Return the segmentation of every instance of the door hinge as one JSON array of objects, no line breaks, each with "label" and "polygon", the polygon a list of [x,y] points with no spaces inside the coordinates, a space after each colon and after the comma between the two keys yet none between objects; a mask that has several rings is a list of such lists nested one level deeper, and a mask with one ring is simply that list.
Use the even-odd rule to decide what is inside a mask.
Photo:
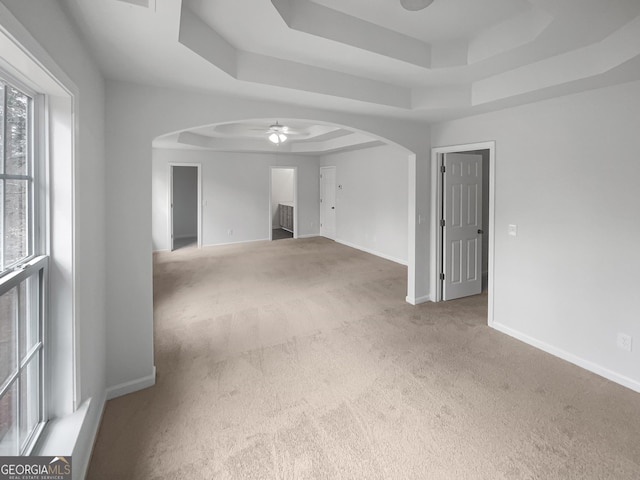
[{"label": "door hinge", "polygon": [[323,199],[320,199],[320,203],[323,203]]},{"label": "door hinge", "polygon": [[445,173],[446,172],[446,168],[443,164],[440,168],[441,173]]},{"label": "door hinge", "polygon": [[445,279],[445,275],[444,273],[440,273],[440,280],[444,280]]},{"label": "door hinge", "polygon": [[445,220],[443,219],[440,220],[440,225],[441,227],[445,227]]}]

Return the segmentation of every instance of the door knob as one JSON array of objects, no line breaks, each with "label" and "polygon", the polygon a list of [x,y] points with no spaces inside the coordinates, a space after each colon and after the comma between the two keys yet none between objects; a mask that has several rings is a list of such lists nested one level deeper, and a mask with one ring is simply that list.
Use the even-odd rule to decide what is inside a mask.
[{"label": "door knob", "polygon": [[479,234],[483,234],[483,230],[482,229],[478,229],[477,232]]},{"label": "door knob", "polygon": [[331,208],[331,209],[335,209],[335,206],[334,206],[332,207]]}]

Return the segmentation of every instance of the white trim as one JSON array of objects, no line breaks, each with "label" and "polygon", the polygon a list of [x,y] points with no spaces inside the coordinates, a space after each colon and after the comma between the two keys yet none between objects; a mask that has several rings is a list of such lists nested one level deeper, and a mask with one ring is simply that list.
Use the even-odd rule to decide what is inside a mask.
[{"label": "white trim", "polygon": [[[47,135],[59,124],[58,138],[48,137],[49,150],[45,173],[48,183],[46,215],[48,254],[55,249],[57,253],[52,259],[61,266],[54,275],[60,277],[49,283],[49,317],[61,323],[54,326],[58,332],[68,329],[69,337],[63,340],[67,348],[62,348],[62,339],[49,336],[55,355],[47,358],[51,368],[48,384],[45,388],[48,393],[50,402],[46,405],[48,418],[64,417],[79,408],[81,400],[81,326],[77,320],[76,273],[76,184],[78,165],[75,154],[79,149],[79,140],[76,134],[76,123],[79,116],[79,88],[26,28],[14,16],[6,6],[0,4],[0,49],[3,53],[0,64],[13,75],[21,79],[37,92],[48,96]],[[51,219],[51,209],[64,212],[65,221],[59,222]],[[52,303],[60,299],[68,300],[69,305],[63,302]],[[57,173],[50,176],[52,169]],[[13,65],[20,65],[18,70]]]},{"label": "white trim", "polygon": [[294,227],[293,232],[287,229],[285,229],[293,234],[294,239],[299,238],[298,233],[298,218],[299,214],[298,203],[298,166],[288,166],[284,165],[282,166],[270,166],[269,173],[268,205],[269,219],[269,240],[273,241],[273,221],[272,200],[272,188],[273,170],[277,169],[292,170],[294,171],[293,186],[293,217]]},{"label": "white trim", "polygon": [[192,163],[170,162],[168,163],[169,171],[168,200],[168,229],[169,249],[171,252],[174,248],[174,240],[176,239],[190,237],[190,235],[186,236],[172,237],[173,231],[173,210],[172,206],[173,194],[173,167],[195,167],[197,170],[197,247],[201,248],[203,244],[202,239],[202,203],[202,163]]},{"label": "white trim", "polygon": [[74,478],[84,479],[86,475],[101,422],[106,401],[106,395],[104,391],[99,396],[89,398],[72,414],[59,419],[52,420],[45,429],[32,454],[40,456],[72,456],[74,460]]},{"label": "white trim", "polygon": [[298,235],[298,239],[311,238],[315,237],[319,237],[321,235],[317,234],[306,234],[302,235]]},{"label": "white trim", "polygon": [[493,325],[494,299],[494,269],[495,247],[495,159],[496,144],[495,140],[477,143],[438,147],[433,147],[431,153],[432,192],[431,197],[431,238],[430,261],[430,296],[433,302],[440,301],[442,295],[439,278],[439,267],[442,253],[440,229],[438,225],[439,217],[438,213],[442,204],[442,192],[441,177],[438,172],[439,166],[439,156],[443,154],[479,150],[489,150],[489,224],[488,229],[489,233],[488,262],[488,326]]},{"label": "white trim", "polygon": [[417,167],[417,155],[413,153],[408,156],[408,179],[407,177],[408,186],[407,190],[408,196],[408,218],[407,230],[408,228],[407,263],[408,268],[407,275],[407,302],[416,305],[415,300],[411,301],[410,299],[415,299],[417,282],[416,255],[417,218],[419,210],[417,191],[417,180],[418,176]]},{"label": "white trim", "polygon": [[233,245],[249,243],[265,241],[269,241],[272,239],[268,238],[264,238],[260,239],[242,240],[240,241],[230,242],[211,244],[207,244],[202,247],[213,247],[229,245]]},{"label": "white trim", "polygon": [[[77,437],[76,446],[72,454],[74,461],[74,474],[79,478],[85,478],[90,462],[102,419],[106,402],[106,393],[104,390],[96,401],[94,396],[88,400],[89,404],[87,408],[87,413],[83,422],[79,433]],[[89,450],[85,447],[89,445]]]},{"label": "white trim", "polygon": [[425,295],[427,296],[423,296],[415,298],[414,297],[406,296],[406,302],[410,304],[415,306],[416,305],[424,303],[429,302],[431,299],[429,295]]},{"label": "white trim", "polygon": [[[263,238],[261,239],[255,239],[230,242],[221,243],[207,244],[202,245],[202,248],[214,247],[230,245],[235,245],[240,244],[257,242],[266,241],[270,241],[270,238]],[[161,249],[157,250],[154,250],[153,253],[164,253],[171,251],[168,249]],[[319,235],[313,234],[309,235],[303,235],[297,238],[307,238],[316,237]]]},{"label": "white trim", "polygon": [[407,261],[399,259],[395,257],[373,250],[339,239],[335,239],[334,241],[349,247],[386,259],[402,265],[407,266]]},{"label": "white trim", "polygon": [[152,373],[148,376],[136,379],[107,388],[106,395],[107,400],[109,400],[153,386],[156,382],[156,368],[154,365]]},{"label": "white trim", "polygon": [[640,382],[619,374],[607,368],[577,356],[557,347],[553,346],[497,322],[493,322],[489,325],[494,329],[532,346],[587,370],[593,373],[640,393]]}]

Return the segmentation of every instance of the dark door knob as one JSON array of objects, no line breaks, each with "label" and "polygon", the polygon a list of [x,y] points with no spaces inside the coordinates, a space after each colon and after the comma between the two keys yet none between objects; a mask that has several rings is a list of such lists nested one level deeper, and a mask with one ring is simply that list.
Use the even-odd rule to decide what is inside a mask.
[{"label": "dark door knob", "polygon": [[334,207],[330,207],[333,209],[335,209],[335,206],[332,206]]},{"label": "dark door knob", "polygon": [[483,230],[482,229],[478,229],[477,232],[479,234],[483,234]]}]

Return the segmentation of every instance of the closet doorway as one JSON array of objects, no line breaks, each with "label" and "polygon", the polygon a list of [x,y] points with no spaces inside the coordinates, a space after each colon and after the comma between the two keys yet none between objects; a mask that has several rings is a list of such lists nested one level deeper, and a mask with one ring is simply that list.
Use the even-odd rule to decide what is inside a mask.
[{"label": "closet doorway", "polygon": [[298,215],[297,196],[297,167],[271,167],[270,171],[269,206],[269,212],[270,240],[277,240],[298,237],[298,223],[297,219]]},{"label": "closet doorway", "polygon": [[444,147],[432,148],[432,213],[433,243],[431,273],[433,281],[430,294],[433,301],[449,300],[483,292],[488,293],[490,322],[493,314],[492,295],[493,285],[494,229],[495,141]]},{"label": "closet doorway", "polygon": [[202,246],[201,231],[201,186],[200,164],[170,164],[170,187],[169,191],[170,215],[169,227],[170,245],[171,251],[190,247],[198,247]]}]

